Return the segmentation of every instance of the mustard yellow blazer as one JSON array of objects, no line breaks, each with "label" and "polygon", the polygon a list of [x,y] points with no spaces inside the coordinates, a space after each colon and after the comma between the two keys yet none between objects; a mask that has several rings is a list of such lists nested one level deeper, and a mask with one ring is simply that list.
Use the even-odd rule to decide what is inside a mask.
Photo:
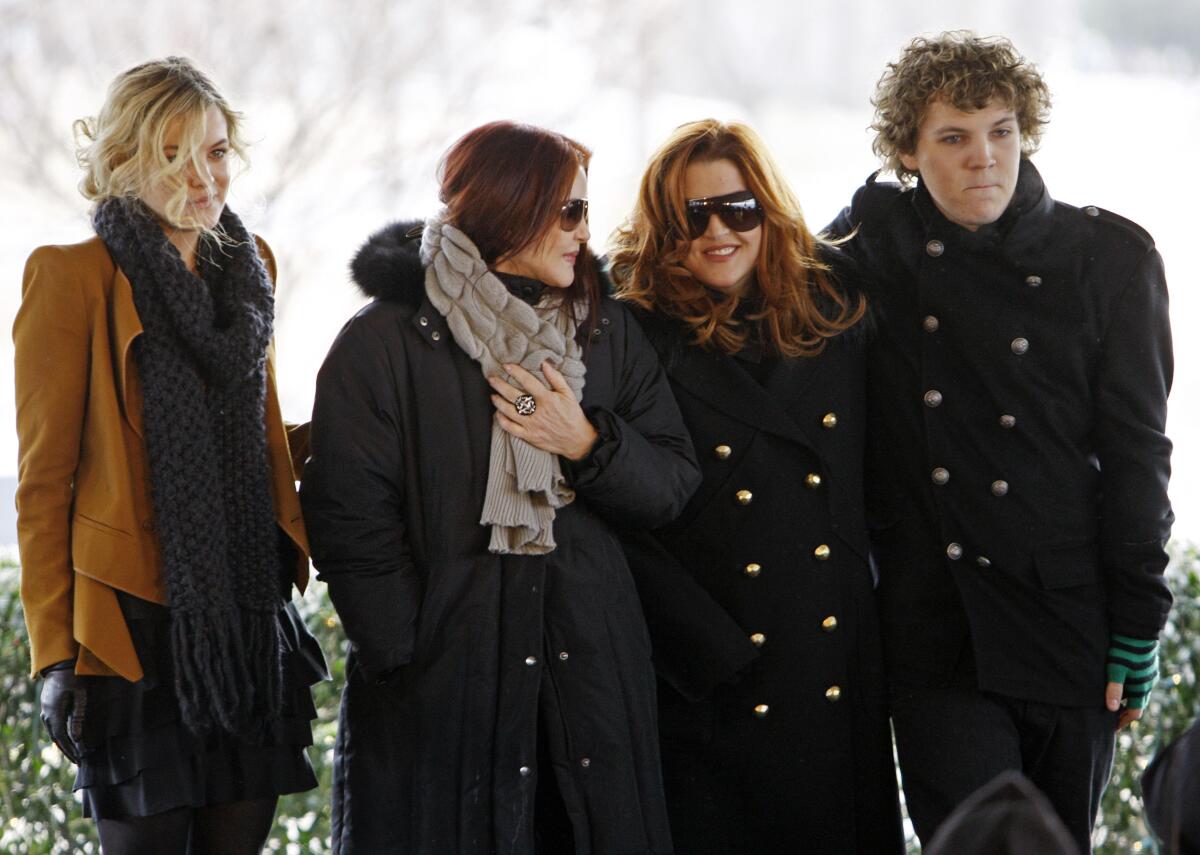
[{"label": "mustard yellow blazer", "polygon": [[[142,331],[128,279],[115,264],[99,237],[76,244],[38,247],[27,260],[21,303],[14,325],[16,406],[19,449],[17,502],[22,598],[31,646],[33,673],[64,659],[77,658],[76,672],[138,680],[144,675],[115,594],[119,590],[160,604],[167,601],[150,495],[149,466],[143,432],[141,387],[131,344]],[[295,485],[297,466],[307,440],[307,425],[293,430],[292,449],[277,400],[273,347],[268,351],[265,426],[276,522],[297,546],[296,584],[302,592],[308,581],[308,546]],[[274,282],[277,267],[269,247],[258,238],[259,251]]]}]

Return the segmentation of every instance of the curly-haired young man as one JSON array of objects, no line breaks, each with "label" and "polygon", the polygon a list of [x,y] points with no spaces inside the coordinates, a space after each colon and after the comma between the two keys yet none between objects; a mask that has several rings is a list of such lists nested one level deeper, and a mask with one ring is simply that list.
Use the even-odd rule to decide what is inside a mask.
[{"label": "curly-haired young man", "polygon": [[1163,575],[1172,514],[1167,494],[1171,445],[1163,431],[1173,364],[1163,264],[1150,236],[1135,224],[1096,207],[1075,208],[1052,199],[1030,159],[1048,117],[1050,95],[1038,72],[1006,41],[953,32],[912,41],[881,78],[876,94],[875,150],[901,183],[866,182],[828,231],[851,237],[846,247],[872,276],[878,329],[870,360],[870,496],[873,554],[878,567],[894,726],[907,804],[918,834],[925,842],[958,802],[1006,768],[1020,769],[1045,792],[1085,853],[1111,763],[1115,731],[1140,715],[1157,675],[1157,638],[1172,603]]}]

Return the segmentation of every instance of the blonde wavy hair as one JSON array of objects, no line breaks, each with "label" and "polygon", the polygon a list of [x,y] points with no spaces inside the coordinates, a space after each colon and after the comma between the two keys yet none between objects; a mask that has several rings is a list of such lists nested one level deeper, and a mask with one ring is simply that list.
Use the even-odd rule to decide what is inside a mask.
[{"label": "blonde wavy hair", "polygon": [[[172,223],[183,223],[188,196],[186,173],[189,165],[202,175],[205,155],[203,148],[206,112],[214,105],[222,112],[228,127],[227,137],[230,149],[245,165],[247,148],[241,134],[241,114],[232,109],[209,78],[187,58],[172,56],[138,65],[120,74],[111,84],[98,116],[79,119],[73,125],[77,146],[76,157],[85,174],[78,187],[83,196],[96,204],[113,197],[139,197],[162,181],[173,190],[164,210]],[[177,156],[169,160],[163,150],[166,131],[177,120],[181,122]]]},{"label": "blonde wavy hair", "polygon": [[931,101],[942,100],[963,112],[980,110],[995,98],[1011,107],[1016,115],[1021,135],[1022,154],[1027,157],[1036,151],[1049,116],[1051,102],[1049,90],[1036,67],[1021,56],[1009,40],[999,37],[984,38],[965,30],[944,32],[933,38],[915,37],[905,48],[898,62],[890,63],[878,82],[872,103],[875,107],[873,150],[902,182],[911,183],[917,174],[903,166],[899,155],[914,153],[920,124]]},{"label": "blonde wavy hair", "polygon": [[860,321],[866,309],[864,298],[849,300],[831,281],[828,267],[818,258],[822,242],[808,230],[797,201],[757,133],[744,124],[706,119],[679,126],[651,158],[640,185],[637,203],[628,220],[614,233],[611,243],[611,269],[618,297],[646,309],[655,309],[684,322],[691,332],[693,344],[734,354],[743,348],[754,330],[735,316],[741,297],[721,294],[699,283],[682,264],[690,243],[686,216],[685,171],[691,163],[729,159],[734,164],[765,212],[760,252],[756,264],[752,298],[761,302],[746,319],[756,325],[767,349],[788,357],[815,355],[823,350],[827,341]]}]

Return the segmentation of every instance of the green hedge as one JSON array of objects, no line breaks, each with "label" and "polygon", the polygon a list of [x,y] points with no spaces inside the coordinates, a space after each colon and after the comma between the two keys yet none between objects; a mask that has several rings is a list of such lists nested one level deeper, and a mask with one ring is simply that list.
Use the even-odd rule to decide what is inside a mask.
[{"label": "green hedge", "polygon": [[[36,684],[27,677],[28,651],[18,590],[18,568],[13,560],[0,558],[0,819],[0,852],[16,855],[99,851],[91,822],[82,818],[78,803],[70,794],[74,768],[47,740],[39,720]],[[1148,707],[1145,721],[1120,734],[1114,772],[1102,806],[1102,821],[1095,834],[1096,851],[1105,855],[1156,852],[1156,847],[1141,818],[1140,775],[1159,745],[1183,731],[1200,709],[1196,679],[1200,666],[1200,552],[1193,547],[1177,550],[1169,575],[1177,603],[1162,639],[1163,678]],[[310,756],[322,785],[315,791],[281,798],[268,850],[296,855],[328,852],[329,818],[328,798],[339,695],[344,678],[340,628],[323,586],[317,583],[301,603],[301,611],[323,645],[334,679],[314,687],[318,714]]]}]

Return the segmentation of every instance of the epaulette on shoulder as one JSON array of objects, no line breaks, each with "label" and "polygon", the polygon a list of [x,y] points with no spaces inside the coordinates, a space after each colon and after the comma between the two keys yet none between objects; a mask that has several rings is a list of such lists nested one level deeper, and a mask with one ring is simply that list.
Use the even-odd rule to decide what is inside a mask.
[{"label": "epaulette on shoulder", "polygon": [[1155,243],[1153,238],[1148,231],[1135,222],[1105,209],[1092,205],[1079,209],[1081,215],[1089,219],[1117,227],[1135,238],[1144,248],[1148,250],[1154,247]]},{"label": "epaulette on shoulder", "polygon": [[853,210],[859,221],[869,218],[880,211],[893,200],[905,193],[908,188],[894,181],[878,181],[881,171],[876,171],[869,176],[860,190],[856,193],[853,203]]}]

